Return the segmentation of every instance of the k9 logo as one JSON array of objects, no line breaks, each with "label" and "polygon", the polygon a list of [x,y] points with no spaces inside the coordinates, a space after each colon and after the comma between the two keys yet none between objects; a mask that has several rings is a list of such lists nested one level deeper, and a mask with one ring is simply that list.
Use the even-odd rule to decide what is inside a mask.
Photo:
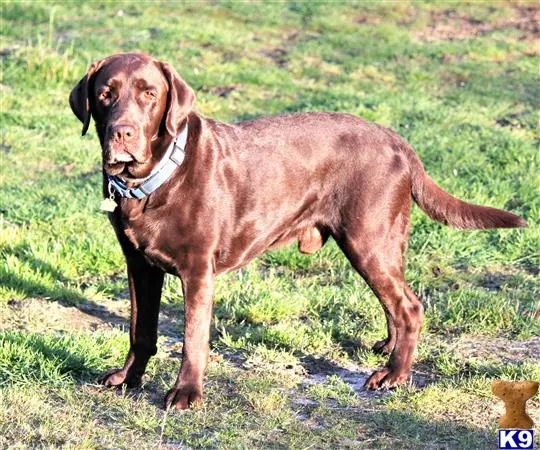
[{"label": "k9 logo", "polygon": [[534,449],[534,430],[527,430],[505,429],[499,429],[498,436],[498,448],[506,450],[507,449]]}]

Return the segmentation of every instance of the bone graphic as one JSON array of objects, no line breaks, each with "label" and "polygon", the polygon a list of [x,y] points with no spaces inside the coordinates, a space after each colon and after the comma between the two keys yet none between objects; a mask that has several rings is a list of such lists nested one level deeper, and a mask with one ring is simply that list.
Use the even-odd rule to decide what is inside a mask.
[{"label": "bone graphic", "polygon": [[492,382],[492,393],[503,401],[505,406],[505,414],[500,418],[499,423],[501,428],[531,429],[534,424],[531,418],[526,411],[526,403],[531,397],[535,395],[539,387],[539,383],[535,381],[503,381],[501,380]]}]

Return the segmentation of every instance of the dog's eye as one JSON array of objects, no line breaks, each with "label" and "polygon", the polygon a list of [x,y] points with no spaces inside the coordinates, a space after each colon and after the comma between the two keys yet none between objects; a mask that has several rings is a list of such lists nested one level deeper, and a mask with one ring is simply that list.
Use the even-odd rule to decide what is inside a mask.
[{"label": "dog's eye", "polygon": [[148,100],[152,100],[156,98],[156,93],[154,91],[150,90],[146,90],[144,93],[145,98]]},{"label": "dog's eye", "polygon": [[99,93],[98,98],[101,102],[105,102],[109,100],[112,96],[111,91],[109,90],[104,90]]}]

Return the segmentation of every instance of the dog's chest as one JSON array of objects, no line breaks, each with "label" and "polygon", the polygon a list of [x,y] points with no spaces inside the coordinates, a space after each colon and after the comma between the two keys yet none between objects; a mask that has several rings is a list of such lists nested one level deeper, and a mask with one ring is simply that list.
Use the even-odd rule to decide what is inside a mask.
[{"label": "dog's chest", "polygon": [[135,221],[126,221],[123,233],[136,250],[142,253],[149,264],[156,266],[168,273],[176,273],[175,255],[170,251],[166,250],[171,247],[163,241],[165,235],[160,228],[159,221],[144,221],[139,220]]}]

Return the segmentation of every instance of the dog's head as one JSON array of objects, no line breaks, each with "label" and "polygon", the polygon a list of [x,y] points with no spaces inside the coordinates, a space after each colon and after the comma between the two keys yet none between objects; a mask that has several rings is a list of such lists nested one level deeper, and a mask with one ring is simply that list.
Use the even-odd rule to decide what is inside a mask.
[{"label": "dog's head", "polygon": [[161,62],[142,54],[127,53],[110,56],[91,65],[87,73],[72,91],[69,98],[70,105],[74,113],[83,124],[82,135],[86,133],[92,116],[94,119],[103,151],[103,165],[105,172],[111,175],[121,175],[128,179],[145,177],[149,174],[156,161],[155,151],[163,148],[163,143],[176,137],[184,120],[192,109],[195,99],[194,92],[169,64]]}]

